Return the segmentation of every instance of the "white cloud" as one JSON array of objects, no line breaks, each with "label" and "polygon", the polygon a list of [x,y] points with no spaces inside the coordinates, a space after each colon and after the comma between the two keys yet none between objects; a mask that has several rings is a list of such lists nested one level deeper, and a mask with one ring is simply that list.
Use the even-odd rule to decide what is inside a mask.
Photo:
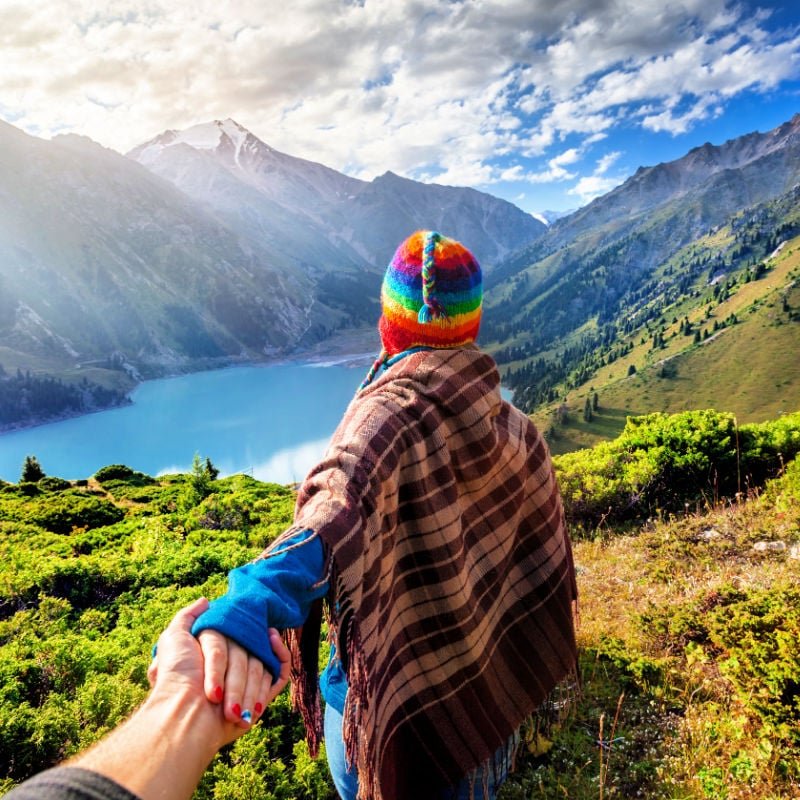
[{"label": "white cloud", "polygon": [[618,151],[613,151],[604,155],[597,163],[595,174],[600,175],[605,174],[610,167],[617,161],[622,154]]},{"label": "white cloud", "polygon": [[581,177],[576,185],[567,190],[567,194],[578,197],[583,205],[598,197],[606,193],[621,183],[623,178],[619,176],[614,177],[605,175],[622,154],[618,150],[604,155],[597,161],[592,175]]},{"label": "white cloud", "polygon": [[498,171],[493,171],[491,180],[486,182],[515,182],[546,183],[569,180],[575,177],[575,173],[568,171],[564,166],[576,163],[583,156],[578,148],[571,148],[548,160],[547,169],[539,172],[534,172],[527,170],[520,164],[516,164],[511,167]]},{"label": "white cloud", "polygon": [[554,168],[559,168],[565,165],[577,162],[581,156],[580,151],[576,148],[571,148],[550,160],[549,165]]},{"label": "white cloud", "polygon": [[252,467],[249,471],[252,476],[259,480],[286,484],[303,480],[313,466],[322,458],[329,443],[328,437],[318,440],[306,442],[296,446],[278,451],[267,460]]},{"label": "white cloud", "polygon": [[581,178],[574,188],[567,190],[567,194],[578,197],[581,203],[585,204],[597,197],[608,192],[620,183],[619,179],[612,178],[608,178],[598,175],[594,175]]},{"label": "white cloud", "polygon": [[676,113],[673,107],[669,106],[657,114],[649,113],[643,116],[642,123],[643,127],[655,131],[668,131],[674,135],[686,132],[691,127],[693,123],[721,113],[721,108],[715,96],[709,96],[699,100],[682,113]]},{"label": "white cloud", "polygon": [[525,175],[523,179],[533,183],[546,183],[557,181],[569,180],[575,177],[575,173],[569,172],[565,167],[566,165],[573,164],[581,158],[581,152],[576,148],[570,148],[559,155],[549,160],[547,170],[537,173],[529,173]]},{"label": "white cloud", "polygon": [[[766,12],[753,13],[729,0],[572,0],[544,4],[523,0],[399,0],[345,4],[339,0],[234,0],[225,4],[208,0],[179,5],[162,0],[45,0],[38,4],[7,4],[0,9],[0,41],[4,62],[0,77],[0,111],[13,123],[41,136],[72,129],[123,152],[163,130],[231,116],[276,148],[368,178],[389,169],[404,175],[458,184],[484,185],[499,181],[551,182],[574,179],[574,165],[622,123],[677,134],[720,112],[739,92],[771,90],[800,72],[800,35],[770,33],[765,26]],[[579,197],[592,192],[612,160],[574,188]]]}]

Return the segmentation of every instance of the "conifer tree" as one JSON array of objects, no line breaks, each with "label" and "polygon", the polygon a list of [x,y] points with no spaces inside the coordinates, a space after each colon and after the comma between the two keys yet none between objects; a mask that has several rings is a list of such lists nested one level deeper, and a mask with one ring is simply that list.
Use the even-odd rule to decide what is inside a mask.
[{"label": "conifer tree", "polygon": [[21,474],[21,482],[36,482],[46,476],[36,456],[28,455],[25,459]]},{"label": "conifer tree", "polygon": [[192,472],[190,478],[190,484],[201,500],[207,496],[211,490],[210,485],[211,477],[199,455],[196,453],[193,460]]},{"label": "conifer tree", "polygon": [[216,480],[219,474],[219,470],[212,462],[209,457],[206,457],[204,470],[209,479],[212,481]]}]

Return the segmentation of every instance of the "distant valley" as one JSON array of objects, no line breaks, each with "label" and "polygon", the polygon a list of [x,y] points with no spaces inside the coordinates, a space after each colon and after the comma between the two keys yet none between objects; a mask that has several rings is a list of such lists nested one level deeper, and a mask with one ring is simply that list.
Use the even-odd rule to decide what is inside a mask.
[{"label": "distant valley", "polygon": [[77,136],[41,141],[3,123],[0,129],[0,429],[124,402],[126,393],[141,378],[325,349],[334,339],[373,344],[380,278],[396,244],[416,227],[438,228],[470,245],[485,268],[487,294],[481,342],[496,357],[517,404],[540,420],[555,449],[567,450],[618,433],[627,414],[708,405],[735,411],[745,419],[762,419],[800,406],[800,372],[794,355],[800,342],[800,295],[796,236],[800,235],[800,116],[773,130],[695,149],[674,162],[643,168],[617,188],[564,218],[549,214],[541,221],[504,201],[470,189],[422,184],[387,173],[367,183],[273,149],[230,119],[163,133],[123,156]]}]

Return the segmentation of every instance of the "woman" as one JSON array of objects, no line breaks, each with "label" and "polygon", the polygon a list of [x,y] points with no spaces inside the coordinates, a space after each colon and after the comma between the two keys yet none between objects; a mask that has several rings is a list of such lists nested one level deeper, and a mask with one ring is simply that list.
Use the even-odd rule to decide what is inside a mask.
[{"label": "woman", "polygon": [[295,703],[303,715],[312,753],[316,750],[323,728],[316,669],[323,601],[328,611],[333,654],[321,681],[325,701],[326,751],[340,796],[388,800],[454,797],[492,797],[511,766],[521,726],[577,664],[572,609],[576,594],[572,556],[548,449],[531,420],[501,398],[497,365],[475,346],[482,311],[482,281],[479,263],[463,245],[432,231],[418,231],[401,244],[387,270],[382,287],[381,352],[347,411],[323,459],[300,486],[294,524],[255,562],[230,573],[229,590],[194,625],[206,658],[206,691],[210,699],[225,703],[228,718],[251,714],[253,698],[241,692],[247,675],[264,668],[274,673],[277,667],[263,632],[267,624],[290,629]]}]

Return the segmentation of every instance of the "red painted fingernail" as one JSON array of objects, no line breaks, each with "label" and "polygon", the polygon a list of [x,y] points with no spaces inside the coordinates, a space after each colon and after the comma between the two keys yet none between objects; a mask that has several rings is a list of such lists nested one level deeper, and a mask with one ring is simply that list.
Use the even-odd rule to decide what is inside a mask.
[{"label": "red painted fingernail", "polygon": [[263,705],[259,702],[257,702],[254,707],[255,712],[256,714],[260,714],[261,713],[263,709]]},{"label": "red painted fingernail", "polygon": [[221,686],[216,686],[214,690],[214,695],[217,700],[222,700],[223,696],[223,690]]},{"label": "red painted fingernail", "polygon": [[232,706],[232,710],[235,716],[240,717],[241,713],[241,706],[237,703]]}]

